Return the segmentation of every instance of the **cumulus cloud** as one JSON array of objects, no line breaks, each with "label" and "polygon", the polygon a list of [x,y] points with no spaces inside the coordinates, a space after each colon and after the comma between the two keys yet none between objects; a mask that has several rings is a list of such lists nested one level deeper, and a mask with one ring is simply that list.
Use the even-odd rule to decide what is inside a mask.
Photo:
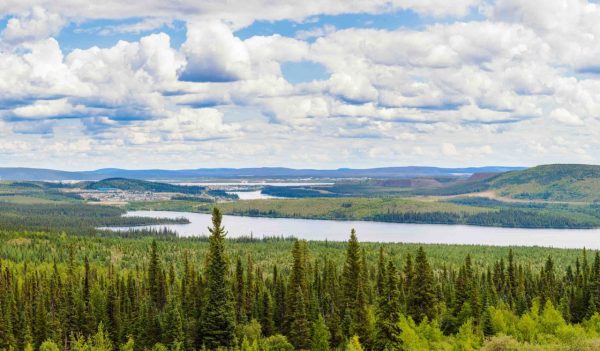
[{"label": "cumulus cloud", "polygon": [[[82,157],[102,157],[108,164],[115,150],[127,150],[131,158],[143,158],[146,149],[161,150],[156,162],[207,162],[217,153],[226,162],[252,162],[294,165],[366,165],[422,163],[453,165],[457,162],[482,163],[513,164],[590,160],[600,147],[600,97],[599,50],[600,46],[599,5],[581,0],[551,0],[541,3],[512,0],[480,1],[403,0],[327,2],[309,0],[301,6],[287,2],[266,5],[263,0],[223,2],[185,0],[165,7],[162,1],[106,1],[85,6],[65,0],[35,2],[41,7],[31,9],[28,2],[8,0],[0,3],[0,12],[12,14],[0,36],[0,135],[11,143],[5,152],[30,150],[51,156],[63,152]],[[418,26],[393,29],[353,28],[340,29],[323,16],[314,28],[296,32],[238,38],[235,31],[256,21],[304,21],[310,16],[356,13],[387,13],[406,8],[429,19]],[[154,33],[110,45],[62,51],[60,42],[52,38],[68,21],[84,22],[91,18],[120,19],[135,14],[136,22],[124,21],[103,29],[111,33]],[[326,68],[329,78],[290,85],[281,69],[284,62],[314,62]],[[175,20],[184,20],[188,31],[181,47],[168,34],[155,32]],[[193,161],[177,153],[195,154]],[[86,141],[69,149],[76,140]],[[480,10],[479,17],[469,15]]]},{"label": "cumulus cloud", "polygon": [[80,115],[86,112],[86,109],[81,105],[74,106],[67,101],[69,100],[62,98],[64,99],[48,100],[39,100],[30,105],[18,107],[12,110],[13,116],[23,119],[32,119],[64,117],[64,118],[76,115]]},{"label": "cumulus cloud", "polygon": [[15,45],[23,42],[34,41],[47,38],[58,33],[65,23],[65,21],[59,14],[47,12],[43,7],[36,6],[16,17],[10,18],[7,22],[6,28],[0,34],[3,42]]},{"label": "cumulus cloud", "polygon": [[185,81],[200,82],[225,82],[238,80],[249,76],[250,62],[247,48],[241,40],[233,35],[230,29],[224,24],[218,21],[200,22],[188,24],[187,40],[182,46],[182,52],[186,55],[187,63],[181,74],[180,78]]},{"label": "cumulus cloud", "polygon": [[450,2],[446,0],[351,0],[342,2],[314,0],[305,0],[299,7],[298,3],[285,1],[275,2],[268,0],[235,0],[229,1],[225,4],[219,0],[207,0],[203,1],[189,0],[181,0],[167,4],[160,0],[135,1],[107,0],[100,2],[86,2],[67,0],[3,0],[0,4],[0,13],[12,14],[25,12],[34,4],[56,13],[62,13],[66,16],[75,18],[116,19],[140,17],[180,18],[186,20],[194,19],[199,20],[217,20],[231,23],[234,28],[242,28],[258,20],[270,21],[285,20],[301,21],[309,17],[319,15],[331,15],[365,13],[375,14],[404,9],[409,9],[425,16],[443,17],[452,16],[462,17],[479,4],[481,0],[457,0]]},{"label": "cumulus cloud", "polygon": [[563,108],[557,108],[550,113],[550,117],[556,120],[565,124],[572,125],[581,125],[584,123],[583,122],[580,117],[574,114]]}]

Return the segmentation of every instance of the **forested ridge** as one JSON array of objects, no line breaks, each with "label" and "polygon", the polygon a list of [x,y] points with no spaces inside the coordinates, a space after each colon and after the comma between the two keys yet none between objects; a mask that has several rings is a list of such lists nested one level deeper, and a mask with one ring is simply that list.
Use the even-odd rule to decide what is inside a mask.
[{"label": "forested ridge", "polygon": [[209,238],[192,239],[105,238],[32,232],[0,231],[0,350],[186,350],[225,349],[251,351],[304,349],[309,350],[598,350],[600,346],[600,257],[597,252],[524,248],[507,249],[472,246],[430,246],[425,248],[414,245],[360,243],[353,230],[347,243],[318,243],[272,238],[258,241],[250,238],[227,240],[220,213],[215,209]]},{"label": "forested ridge", "polygon": [[91,205],[80,203],[66,203],[60,202],[23,204],[0,201],[0,229],[7,230],[31,230],[64,231],[71,234],[88,235],[98,235],[97,227],[118,226],[137,226],[159,224],[190,223],[188,219],[182,218],[177,219],[124,216],[125,210],[117,207],[97,205]]}]

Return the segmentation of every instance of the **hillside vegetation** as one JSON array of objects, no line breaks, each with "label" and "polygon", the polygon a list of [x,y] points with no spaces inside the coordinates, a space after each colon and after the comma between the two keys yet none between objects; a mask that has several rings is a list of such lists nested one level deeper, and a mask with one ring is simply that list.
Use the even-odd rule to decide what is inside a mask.
[{"label": "hillside vegetation", "polygon": [[[485,201],[481,202],[481,206],[471,202],[460,203],[459,199],[453,199],[449,202],[389,197],[391,198],[318,198],[247,200],[220,203],[219,206],[225,214],[259,217],[304,218],[311,219],[356,220],[403,223],[440,224],[464,224],[484,226],[538,228],[593,228],[600,227],[600,214],[599,209],[562,207],[535,208],[504,206],[496,206]],[[196,201],[154,201],[150,202],[133,202],[128,205],[129,210],[168,210],[173,211],[210,212],[214,204],[200,203]]]},{"label": "hillside vegetation", "polygon": [[440,189],[416,191],[417,194],[453,195],[489,191],[493,191],[499,196],[513,199],[572,202],[595,202],[600,201],[600,166],[590,165],[564,164],[538,166],[524,170],[502,173],[486,179],[470,181]]},{"label": "hillside vegetation", "polygon": [[200,194],[206,189],[201,186],[186,186],[164,183],[146,181],[142,180],[122,178],[109,178],[100,181],[88,183],[85,187],[87,189],[97,190],[102,189],[115,189],[131,191],[167,192],[189,194]]},{"label": "hillside vegetation", "polygon": [[323,351],[448,350],[599,350],[600,341],[600,256],[597,252],[538,248],[502,248],[471,246],[360,243],[354,231],[347,242],[308,242],[277,238],[259,240],[248,238],[226,239],[227,224],[215,209],[210,238],[189,238],[136,236],[128,238],[63,235],[41,232],[0,230],[0,350],[81,351],[282,351],[305,350]]}]

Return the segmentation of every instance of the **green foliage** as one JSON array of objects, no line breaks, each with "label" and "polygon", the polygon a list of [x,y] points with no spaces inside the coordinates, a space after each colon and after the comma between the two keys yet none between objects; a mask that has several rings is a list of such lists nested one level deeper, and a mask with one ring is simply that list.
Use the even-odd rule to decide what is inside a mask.
[{"label": "green foliage", "polygon": [[505,172],[483,180],[477,180],[440,189],[426,189],[418,192],[433,194],[462,194],[493,190],[499,195],[516,199],[562,201],[581,201],[594,202],[600,200],[598,196],[600,187],[600,167],[595,165],[555,164],[539,166],[518,171]]},{"label": "green foliage", "polygon": [[319,315],[317,320],[313,323],[311,339],[310,351],[330,351],[330,340],[331,336],[324,319],[322,315]]},{"label": "green foliage", "polygon": [[[519,204],[504,203],[499,201],[475,201],[471,199],[454,199],[447,202],[412,198],[380,197],[382,198],[319,198],[248,200],[227,202],[219,205],[225,214],[261,217],[356,220],[362,220],[403,223],[467,224],[485,226],[543,228],[591,228],[600,226],[600,210],[597,205]],[[185,211],[209,213],[213,205],[190,201],[160,201],[154,202],[133,203],[129,205],[129,209]]]},{"label": "green foliage", "polygon": [[425,253],[423,247],[420,247],[415,258],[415,267],[413,280],[411,279],[408,291],[408,313],[417,323],[426,318],[433,319],[436,311],[436,297],[433,272]]},{"label": "green foliage", "polygon": [[39,351],[60,351],[59,346],[58,348],[57,344],[50,340],[47,340],[42,343],[39,348]]},{"label": "green foliage", "polygon": [[290,351],[294,350],[293,345],[289,343],[286,337],[280,334],[279,334],[268,337],[262,341],[262,347],[267,351]]},{"label": "green foliage", "polygon": [[[523,349],[528,350],[595,350],[600,342],[600,312],[596,303],[600,262],[595,252],[536,248],[502,248],[498,247],[359,243],[354,234],[348,242],[308,242],[277,239],[257,240],[226,240],[220,213],[215,211],[210,239],[134,238],[100,237],[0,231],[0,327],[2,348],[58,350],[66,346],[71,350],[120,350],[124,351],[163,350],[191,351],[201,349],[286,350],[300,349],[431,350]],[[242,318],[236,316],[237,295],[233,298],[236,287],[242,287],[239,297]],[[235,260],[235,268],[230,266],[228,256]]]},{"label": "green foliage", "polygon": [[359,340],[359,338],[357,335],[353,335],[355,336],[352,336],[346,345],[345,350],[346,351],[362,351],[364,350]]},{"label": "green foliage", "polygon": [[225,237],[226,233],[221,224],[222,220],[222,216],[217,208],[214,208],[212,218],[212,228],[210,228],[209,247],[207,259],[207,290],[206,302],[200,325],[200,329],[202,344],[212,349],[222,346],[225,347],[231,346],[233,342],[235,317],[232,299],[228,285],[228,265],[225,250]]},{"label": "green foliage", "polygon": [[[0,201],[0,229],[9,230],[41,230],[59,232],[63,231],[72,234],[83,234],[92,235],[98,233],[97,227],[116,226],[131,226],[159,224],[189,223],[186,219],[164,219],[141,217],[127,217],[121,216],[125,213],[124,209],[109,206],[93,205],[88,205],[80,203],[66,203],[60,202],[49,204],[22,204]],[[117,235],[114,233],[104,233],[108,235]]]},{"label": "green foliage", "polygon": [[147,181],[134,179],[118,178],[109,178],[100,181],[88,183],[85,187],[87,189],[99,190],[104,189],[116,189],[129,191],[146,192],[165,192],[187,194],[200,194],[206,189],[201,186],[187,186],[164,183]]}]

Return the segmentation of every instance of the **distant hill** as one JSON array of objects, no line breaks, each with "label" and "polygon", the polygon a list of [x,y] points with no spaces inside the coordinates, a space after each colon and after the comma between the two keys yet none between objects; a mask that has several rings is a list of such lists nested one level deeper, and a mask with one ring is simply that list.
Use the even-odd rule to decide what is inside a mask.
[{"label": "distant hill", "polygon": [[0,180],[17,180],[42,181],[79,180],[91,180],[87,175],[82,172],[74,172],[36,168],[26,168],[16,167],[10,168],[2,167],[0,170]]},{"label": "distant hill", "polygon": [[71,172],[47,169],[29,168],[0,168],[0,180],[45,180],[50,181],[73,180],[100,180],[108,178],[121,178],[151,180],[190,180],[213,179],[241,179],[264,178],[276,179],[293,178],[399,178],[423,176],[466,175],[481,173],[496,173],[522,169],[522,167],[494,167],[446,168],[410,166],[407,167],[391,167],[360,169],[343,168],[330,170],[312,169],[295,169],[279,167],[245,168],[209,168],[182,170],[163,170],[159,169],[137,170],[131,170],[112,168],[102,169],[91,171]]},{"label": "distant hill", "polygon": [[561,201],[576,201],[593,202],[600,201],[600,166],[575,164],[554,164],[539,166],[523,170],[507,172],[482,179],[474,177],[462,183],[432,191],[442,195],[473,193],[484,191],[494,191],[497,195],[515,199]]},{"label": "distant hill", "polygon": [[155,192],[167,192],[189,194],[201,194],[206,188],[199,186],[184,186],[140,180],[120,178],[110,178],[99,181],[90,183],[85,186],[86,189],[100,190],[105,189],[115,189],[131,191],[138,191],[142,192],[146,191]]}]

